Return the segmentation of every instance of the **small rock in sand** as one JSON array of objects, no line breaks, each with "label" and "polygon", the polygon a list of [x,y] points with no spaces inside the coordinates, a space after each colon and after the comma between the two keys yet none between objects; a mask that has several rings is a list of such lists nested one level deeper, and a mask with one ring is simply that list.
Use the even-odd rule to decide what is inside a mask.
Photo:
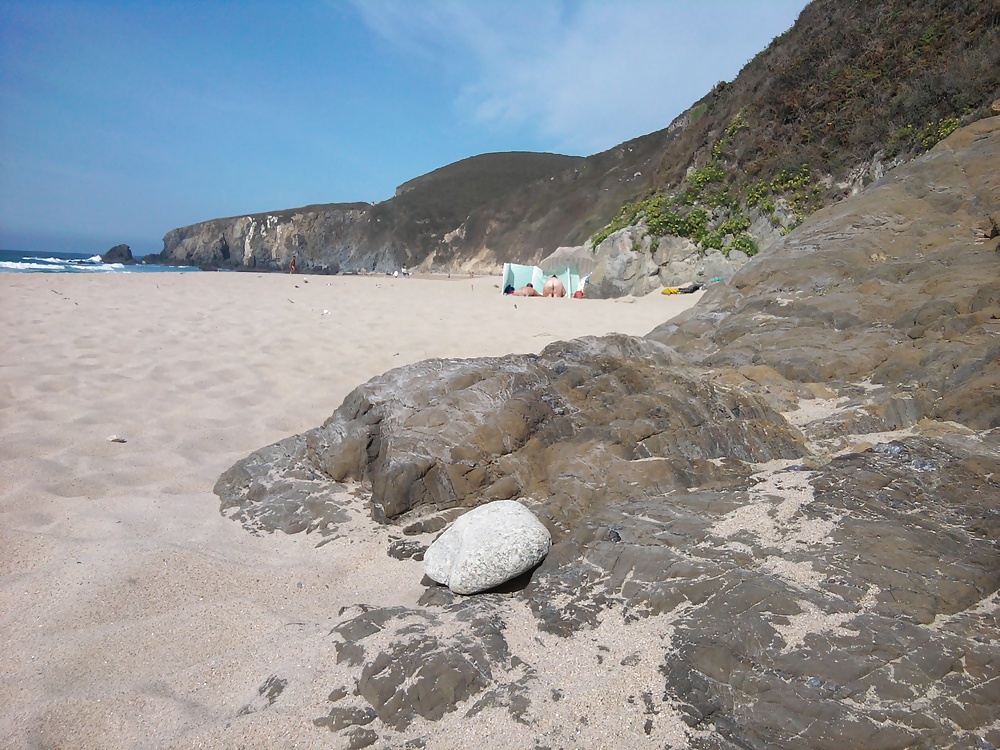
[{"label": "small rock in sand", "polygon": [[514,578],[539,563],[549,551],[551,544],[551,534],[532,512],[516,501],[500,500],[477,507],[457,519],[428,549],[424,556],[425,570],[428,577],[447,586],[457,594],[472,594],[487,590]]}]

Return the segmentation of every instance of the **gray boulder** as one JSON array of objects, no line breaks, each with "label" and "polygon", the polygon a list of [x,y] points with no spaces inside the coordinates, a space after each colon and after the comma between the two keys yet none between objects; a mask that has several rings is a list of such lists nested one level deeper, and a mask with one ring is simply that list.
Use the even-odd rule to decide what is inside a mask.
[{"label": "gray boulder", "polygon": [[632,294],[640,297],[659,287],[659,268],[652,258],[650,248],[651,241],[641,228],[629,227],[613,233],[597,247],[597,264],[586,287],[587,297],[602,299],[617,298]]},{"label": "gray boulder", "polygon": [[703,284],[718,277],[728,280],[750,260],[741,250],[730,249],[725,253],[716,249],[702,250],[698,244],[688,238],[667,236],[654,241],[642,224],[616,231],[598,245],[595,252],[596,264],[586,288],[586,296],[594,298],[618,298],[629,295],[643,296],[663,286],[679,286],[692,282]]},{"label": "gray boulder", "polygon": [[513,500],[500,500],[480,506],[463,515],[432,544],[425,554],[425,571],[430,579],[446,585],[456,594],[473,594],[490,589],[512,579],[535,566],[545,557],[551,546],[551,534],[526,507]]},{"label": "gray boulder", "polygon": [[121,244],[113,247],[105,253],[100,256],[103,263],[119,263],[130,264],[135,262],[129,246],[126,244]]},{"label": "gray boulder", "polygon": [[652,256],[659,270],[658,283],[664,286],[679,286],[691,282],[705,284],[718,276],[728,280],[748,262],[749,258],[743,251],[731,250],[726,254],[716,249],[704,251],[694,242],[688,238],[667,236],[658,240]]}]

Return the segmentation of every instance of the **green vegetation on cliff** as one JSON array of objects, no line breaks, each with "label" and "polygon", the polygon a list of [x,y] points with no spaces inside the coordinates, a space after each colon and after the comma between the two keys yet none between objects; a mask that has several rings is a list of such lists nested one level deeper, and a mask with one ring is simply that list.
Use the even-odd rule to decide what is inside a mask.
[{"label": "green vegetation on cliff", "polygon": [[[644,193],[627,202],[616,216],[592,238],[595,246],[612,232],[644,219],[649,234],[688,236],[704,248],[749,247],[747,212],[758,212],[783,231],[789,231],[808,214],[847,195],[854,186],[872,179],[865,169],[880,152],[885,160],[910,158],[930,148],[963,124],[991,114],[990,106],[1000,95],[1000,4],[994,0],[876,0],[815,0],[804,9],[795,25],[748,63],[732,83],[720,83],[688,112],[675,139],[667,145],[653,180]],[[721,245],[726,235],[733,237],[731,245]]]}]

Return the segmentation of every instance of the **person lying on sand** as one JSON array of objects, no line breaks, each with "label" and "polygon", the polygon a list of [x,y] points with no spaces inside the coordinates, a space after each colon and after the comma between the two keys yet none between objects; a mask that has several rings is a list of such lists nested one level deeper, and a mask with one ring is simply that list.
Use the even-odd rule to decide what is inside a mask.
[{"label": "person lying on sand", "polygon": [[542,296],[533,287],[531,283],[530,283],[511,293],[512,296],[531,297],[537,297]]},{"label": "person lying on sand", "polygon": [[566,293],[565,287],[562,283],[556,276],[553,276],[547,280],[544,286],[542,296],[547,297],[565,297]]}]

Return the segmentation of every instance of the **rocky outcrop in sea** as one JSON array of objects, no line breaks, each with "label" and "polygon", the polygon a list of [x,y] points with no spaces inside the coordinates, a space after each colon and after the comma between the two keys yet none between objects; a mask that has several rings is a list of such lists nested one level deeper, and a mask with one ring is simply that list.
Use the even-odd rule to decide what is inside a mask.
[{"label": "rocky outcrop in sea", "polygon": [[[988,748],[1000,745],[1000,237],[1000,117],[957,131],[922,158],[892,170],[862,194],[823,210],[706,294],[697,306],[643,338],[611,336],[554,343],[540,354],[478,360],[430,360],[384,374],[357,388],[323,426],[257,451],[226,472],[215,486],[225,512],[252,530],[310,531],[334,539],[345,515],[335,498],[345,480],[362,482],[372,518],[415,540],[440,530],[468,509],[496,499],[518,499],[546,525],[553,545],[541,565],[504,591],[459,598],[430,580],[418,606],[347,610],[331,636],[355,676],[350,685],[332,686],[330,714],[316,720],[359,748],[422,720],[500,710],[528,722],[531,684],[540,678],[530,653],[515,649],[503,619],[514,602],[526,604],[541,632],[567,637],[613,619],[642,633],[643,623],[663,623],[658,636],[638,643],[632,660],[653,660],[662,675],[661,691],[632,697],[645,706],[647,736],[678,717],[686,729],[673,746],[726,750],[768,748]],[[442,623],[446,616],[465,624],[457,635]],[[395,554],[420,554],[403,544]]]},{"label": "rocky outcrop in sea", "polygon": [[126,244],[120,244],[111,248],[105,253],[100,256],[103,263],[117,263],[130,264],[135,263],[130,247]]}]

